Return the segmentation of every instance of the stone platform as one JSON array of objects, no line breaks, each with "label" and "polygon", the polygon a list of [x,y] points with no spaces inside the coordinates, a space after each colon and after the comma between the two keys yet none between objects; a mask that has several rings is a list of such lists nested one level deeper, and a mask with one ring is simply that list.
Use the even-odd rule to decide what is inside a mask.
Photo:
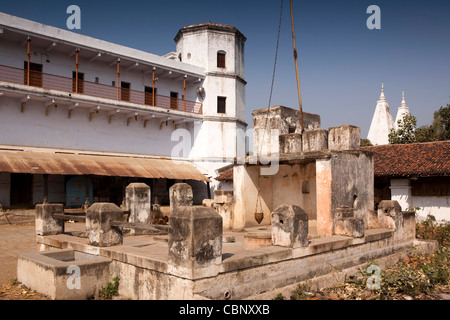
[{"label": "stone platform", "polygon": [[[292,248],[271,245],[249,250],[245,249],[244,236],[249,233],[266,232],[270,231],[270,227],[254,228],[241,232],[223,231],[222,261],[215,276],[198,276],[174,274],[171,270],[168,261],[168,235],[155,235],[125,236],[121,245],[106,247],[90,246],[88,238],[80,237],[80,232],[67,230],[65,234],[37,236],[40,251],[68,249],[109,259],[110,263],[103,271],[101,279],[112,279],[116,276],[120,277],[120,295],[125,298],[136,299],[243,299],[259,293],[268,291],[312,278],[329,274],[337,269],[350,268],[364,263],[369,260],[380,258],[412,248],[418,245],[413,236],[414,232],[407,232],[407,223],[401,233],[391,229],[369,229],[361,239],[345,236],[336,236],[317,238],[309,236],[308,247]],[[65,299],[64,294],[60,295],[57,299]]]}]

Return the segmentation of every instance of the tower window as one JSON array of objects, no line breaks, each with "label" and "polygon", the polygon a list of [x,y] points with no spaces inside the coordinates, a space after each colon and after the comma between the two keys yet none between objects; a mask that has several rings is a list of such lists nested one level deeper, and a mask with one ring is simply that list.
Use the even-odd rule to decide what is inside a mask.
[{"label": "tower window", "polygon": [[225,68],[226,66],[225,61],[226,53],[223,51],[218,51],[217,54],[217,67],[220,68]]},{"label": "tower window", "polygon": [[218,97],[217,100],[217,113],[226,113],[226,97]]}]

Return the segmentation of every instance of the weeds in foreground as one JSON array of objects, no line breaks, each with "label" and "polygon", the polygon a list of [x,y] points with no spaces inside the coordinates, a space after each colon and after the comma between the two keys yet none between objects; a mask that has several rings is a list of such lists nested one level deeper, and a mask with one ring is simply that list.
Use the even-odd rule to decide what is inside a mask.
[{"label": "weeds in foreground", "polygon": [[99,298],[104,299],[112,299],[113,296],[117,296],[119,295],[118,291],[119,287],[119,277],[114,277],[113,279],[113,283],[109,282],[108,281],[107,286],[99,290]]}]

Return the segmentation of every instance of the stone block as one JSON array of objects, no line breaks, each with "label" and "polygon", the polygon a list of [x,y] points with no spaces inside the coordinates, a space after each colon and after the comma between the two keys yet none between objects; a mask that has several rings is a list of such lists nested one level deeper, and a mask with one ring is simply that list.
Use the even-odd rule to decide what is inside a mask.
[{"label": "stone block", "polygon": [[283,134],[279,135],[279,152],[283,154],[296,153],[298,153],[302,151],[302,135],[299,133],[292,133],[288,134]]},{"label": "stone block", "polygon": [[126,196],[125,201],[126,208],[129,212],[129,216],[128,221],[134,223],[144,223],[148,224],[151,223],[151,191],[149,186],[144,183],[130,183],[126,188],[125,192]]},{"label": "stone block", "polygon": [[272,239],[272,244],[275,245],[294,248],[303,247],[307,246],[308,242],[307,238],[308,234],[308,216],[301,207],[294,205],[288,205],[284,204],[277,207],[272,213],[271,217]]},{"label": "stone block", "polygon": [[181,277],[190,279],[197,278],[214,276],[218,274],[220,265],[222,261],[222,217],[211,208],[200,206],[180,206],[175,209],[171,216],[168,243],[169,252],[168,255],[168,272]]},{"label": "stone block", "polygon": [[378,224],[380,228],[385,228],[397,230],[401,230],[403,223],[403,216],[401,207],[399,203],[395,200],[384,200],[379,203],[378,208]]},{"label": "stone block", "polygon": [[234,200],[233,195],[233,191],[229,190],[215,190],[214,193],[214,203],[218,204],[227,203],[232,203]]},{"label": "stone block", "polygon": [[328,137],[328,150],[360,150],[360,128],[356,126],[350,125],[341,125],[343,126],[329,128]]},{"label": "stone block", "polygon": [[347,236],[356,238],[360,238],[364,237],[364,233],[365,227],[363,219],[352,217],[347,217],[340,220],[336,221],[334,228],[334,234],[337,235]]},{"label": "stone block", "polygon": [[193,194],[192,187],[185,183],[177,183],[170,187],[169,191],[170,207],[170,214],[172,215],[178,207],[187,206],[193,206]]},{"label": "stone block", "polygon": [[63,233],[64,231],[64,220],[54,219],[53,216],[55,214],[64,214],[63,204],[37,204],[35,207],[36,212],[35,229],[37,235],[49,235]]},{"label": "stone block", "polygon": [[318,129],[314,130],[308,130],[304,131],[302,140],[303,146],[302,148],[304,152],[311,151],[318,151],[328,149],[328,131],[323,129]]},{"label": "stone block", "polygon": [[346,206],[340,206],[335,209],[335,220],[340,220],[346,218],[354,217],[354,209]]},{"label": "stone block", "polygon": [[123,221],[123,212],[119,207],[112,203],[95,203],[87,209],[86,216],[86,233],[90,244],[95,246],[104,247],[119,245],[123,244],[123,234],[120,228],[111,226],[111,221]]}]

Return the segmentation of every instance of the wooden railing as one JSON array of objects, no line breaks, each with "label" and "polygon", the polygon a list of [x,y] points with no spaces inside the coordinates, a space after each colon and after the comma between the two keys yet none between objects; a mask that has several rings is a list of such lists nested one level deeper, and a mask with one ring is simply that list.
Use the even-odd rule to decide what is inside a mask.
[{"label": "wooden railing", "polygon": [[76,79],[57,75],[49,74],[32,70],[28,73],[26,69],[22,69],[3,65],[0,65],[0,81],[29,85],[31,86],[62,91],[66,92],[82,94],[90,96],[121,101],[173,110],[183,111],[189,113],[202,114],[202,103],[155,94],[124,88],[108,85],[82,80],[78,79],[78,86],[76,86]]}]

